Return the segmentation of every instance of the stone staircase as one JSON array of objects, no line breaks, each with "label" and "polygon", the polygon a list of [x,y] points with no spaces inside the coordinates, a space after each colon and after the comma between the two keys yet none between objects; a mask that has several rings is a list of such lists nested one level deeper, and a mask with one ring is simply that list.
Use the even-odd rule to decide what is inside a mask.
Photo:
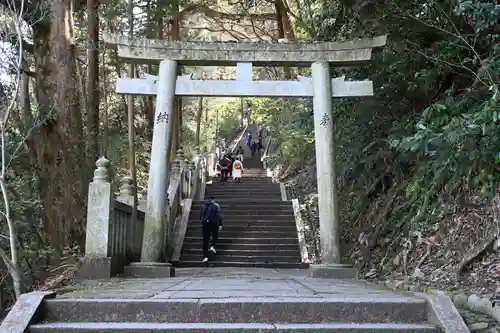
[{"label": "stone staircase", "polygon": [[427,324],[427,306],[424,300],[410,297],[399,297],[385,298],[366,295],[366,298],[249,298],[187,299],[66,299],[62,298],[50,299],[43,302],[40,310],[43,320],[30,326],[27,332],[32,333],[104,333],[119,332],[123,333],[178,332],[256,332],[361,333],[440,333],[435,326]]},{"label": "stone staircase", "polygon": [[[216,179],[206,188],[205,199],[213,195],[220,206],[223,219],[223,229],[219,234],[219,240],[217,246],[217,253],[209,264],[215,266],[256,267],[291,268],[307,268],[307,263],[302,265],[292,204],[282,200],[279,184],[273,183],[271,178],[267,177],[259,156],[245,157],[243,178],[241,183],[236,183],[231,180],[226,184],[222,184]],[[193,203],[179,263],[179,267],[195,267],[201,265],[202,253],[201,224],[199,220],[199,216],[202,203]]]}]

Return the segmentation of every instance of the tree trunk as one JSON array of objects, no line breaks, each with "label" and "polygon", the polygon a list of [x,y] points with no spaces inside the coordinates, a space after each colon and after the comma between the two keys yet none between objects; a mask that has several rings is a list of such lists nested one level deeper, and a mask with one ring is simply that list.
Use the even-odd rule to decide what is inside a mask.
[{"label": "tree trunk", "polygon": [[101,148],[103,156],[108,156],[109,142],[109,128],[108,105],[107,81],[106,64],[107,53],[105,49],[102,53],[102,64],[101,68],[102,86],[102,91],[104,108],[103,121],[103,127],[102,148]]},{"label": "tree trunk", "polygon": [[[151,142],[152,140],[152,136],[154,124],[154,100],[153,96],[147,96],[147,118],[148,122],[147,129],[147,136]],[[147,6],[147,12],[149,24],[148,31],[150,38],[154,38],[156,34],[155,33],[154,8],[152,3],[148,1]],[[153,75],[153,66],[150,64],[148,64],[148,73]],[[162,39],[161,28],[160,33],[157,39]]]},{"label": "tree trunk", "polygon": [[33,124],[33,118],[31,113],[30,92],[29,86],[30,80],[29,76],[25,73],[22,73],[20,80],[19,87],[18,97],[19,113],[19,128],[25,129],[25,134],[27,131]]},{"label": "tree trunk", "polygon": [[[181,141],[182,133],[182,97],[176,97],[176,100],[174,114],[174,118],[175,120],[173,128],[172,142],[171,161],[176,157],[176,152],[182,145]],[[176,1],[174,5],[174,19],[170,21],[170,40],[176,41],[180,40],[180,19],[179,15],[177,15],[180,11],[180,6],[179,1]],[[179,65],[179,73],[180,75],[181,68]]]},{"label": "tree trunk", "polygon": [[[136,168],[135,145],[135,127],[134,100],[134,96],[130,94],[127,98],[128,129],[129,151],[129,164],[130,176],[132,177],[133,189],[133,198],[132,213],[131,217],[133,222],[137,224],[137,205],[138,201],[137,192],[137,175]],[[134,31],[134,4],[133,0],[128,0],[128,13],[129,33],[129,37],[133,39]],[[134,77],[134,68],[133,64],[129,64],[129,77],[132,78]]]},{"label": "tree trunk", "polygon": [[200,146],[200,139],[201,121],[203,109],[203,97],[199,97],[198,102],[198,107],[196,121],[196,129],[195,146]]},{"label": "tree trunk", "polygon": [[92,167],[98,157],[99,151],[99,146],[98,142],[99,134],[99,71],[99,55],[98,51],[99,35],[99,22],[98,18],[99,0],[87,0],[88,33],[87,56],[88,65],[87,70],[87,82],[86,86],[87,90],[87,103],[88,107],[87,112],[87,160]]},{"label": "tree trunk", "polygon": [[[276,0],[275,2],[276,22],[277,20],[278,34],[279,38],[282,39],[286,38],[291,42],[295,41],[295,37],[294,33],[293,28],[290,21],[287,9],[282,0]],[[284,67],[284,71],[285,77],[288,80],[292,79],[293,74],[289,67]]]},{"label": "tree trunk", "polygon": [[59,250],[69,244],[79,244],[83,250],[84,240],[85,214],[87,186],[84,182],[86,171],[83,166],[85,165],[85,153],[78,87],[76,74],[75,51],[73,43],[72,0],[52,0],[48,15],[51,19],[50,26],[42,25],[34,28],[34,45],[36,76],[36,94],[40,109],[40,113],[46,120],[32,131],[32,136],[28,138],[28,145],[34,150],[37,159],[40,189],[44,207],[44,229],[52,245]]}]

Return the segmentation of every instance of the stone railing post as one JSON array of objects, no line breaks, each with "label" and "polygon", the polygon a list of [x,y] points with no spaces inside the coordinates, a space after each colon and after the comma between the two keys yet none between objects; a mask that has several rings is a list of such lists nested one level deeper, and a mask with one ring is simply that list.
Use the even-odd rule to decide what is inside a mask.
[{"label": "stone railing post", "polygon": [[139,192],[138,199],[138,210],[145,212],[146,208],[147,200],[147,187],[145,187]]},{"label": "stone railing post", "polygon": [[166,218],[165,219],[166,224],[163,245],[164,243],[163,250],[163,254],[164,258],[167,258],[168,250],[170,246],[172,230],[173,230],[173,225],[175,222],[175,217],[172,217],[172,210],[170,204],[170,199],[167,192],[165,211]]},{"label": "stone railing post", "polygon": [[196,163],[195,161],[191,161],[189,164],[189,179],[187,183],[188,188],[187,191],[187,196],[189,199],[193,195],[194,183],[198,180],[194,178],[196,177],[197,179],[197,175],[195,175],[195,171]]},{"label": "stone railing post", "polygon": [[[142,228],[142,224],[138,224],[137,218],[134,222],[132,219],[132,214],[131,214],[125,225],[127,229],[118,231],[124,234],[126,239],[125,244],[127,256],[131,257],[133,253],[140,253],[141,249],[140,243],[143,240],[138,238],[141,233],[140,228]],[[133,178],[129,175],[125,175],[121,180],[120,192],[116,199],[116,200],[125,204],[129,206],[133,209],[134,201],[134,193]],[[139,202],[136,210],[139,210]]]},{"label": "stone railing post", "polygon": [[[182,196],[182,183],[183,171],[182,167],[183,159],[182,161],[180,157],[184,155],[183,154],[178,152],[178,156],[174,161],[174,166],[173,168],[174,174],[180,177],[180,182],[178,192],[177,190],[176,196],[180,199]],[[180,205],[180,200],[175,200],[178,198],[169,198],[173,204],[174,203],[177,202],[178,205]]]},{"label": "stone railing post", "polygon": [[203,164],[203,156],[201,152],[201,150],[199,146],[196,146],[195,149],[195,156],[194,160],[195,164],[195,169],[197,165],[200,164],[199,174],[194,176],[198,178],[193,181],[200,182],[201,178],[201,175],[203,171],[202,162]]},{"label": "stone railing post", "polygon": [[112,253],[110,253],[112,238],[112,196],[111,185],[108,170],[110,162],[103,156],[97,160],[93,180],[89,185],[87,211],[86,239],[85,246],[85,256],[81,268],[77,274],[79,279],[91,279],[108,278],[114,275],[114,269],[112,261]]},{"label": "stone railing post", "polygon": [[181,147],[177,150],[176,159],[180,161],[181,168],[185,167],[184,166],[184,160],[185,160],[183,148]]},{"label": "stone railing post", "polygon": [[134,191],[133,181],[132,177],[129,175],[125,175],[121,180],[120,194],[118,195],[116,199],[121,202],[127,204],[131,206],[134,204],[133,189]]},{"label": "stone railing post", "polygon": [[198,163],[199,158],[200,160],[201,150],[199,146],[196,146],[194,149],[195,154],[194,159],[195,162]]},{"label": "stone railing post", "polygon": [[190,171],[190,162],[188,159],[184,159],[184,173],[181,180],[182,190],[183,195],[182,198],[187,198],[189,194],[189,181],[191,172]]},{"label": "stone railing post", "polygon": [[205,184],[208,178],[208,174],[207,159],[205,155],[201,155],[201,161],[200,178],[200,182]]}]

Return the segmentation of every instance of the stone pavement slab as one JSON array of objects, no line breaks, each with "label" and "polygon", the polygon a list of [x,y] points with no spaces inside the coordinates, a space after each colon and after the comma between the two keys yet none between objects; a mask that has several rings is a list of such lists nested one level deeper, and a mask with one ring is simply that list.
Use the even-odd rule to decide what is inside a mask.
[{"label": "stone pavement slab", "polygon": [[197,299],[265,297],[294,298],[323,298],[340,297],[344,298],[389,297],[405,297],[376,286],[370,285],[362,281],[348,280],[322,279],[309,277],[307,270],[291,269],[243,268],[188,268],[176,270],[177,276],[173,278],[157,279],[119,279],[105,280],[97,282],[93,281],[78,283],[58,292],[57,298],[86,298],[157,299]]}]

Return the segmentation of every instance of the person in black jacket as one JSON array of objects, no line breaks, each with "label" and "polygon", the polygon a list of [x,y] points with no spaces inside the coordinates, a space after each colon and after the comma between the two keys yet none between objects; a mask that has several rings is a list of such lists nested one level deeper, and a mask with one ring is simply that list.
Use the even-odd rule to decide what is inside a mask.
[{"label": "person in black jacket", "polygon": [[243,161],[244,155],[244,148],[240,145],[236,151],[235,154],[236,154],[236,158],[240,160],[241,161]]},{"label": "person in black jacket", "polygon": [[220,182],[223,183],[227,183],[227,181],[230,169],[232,166],[231,161],[228,157],[227,155],[224,155],[222,159],[218,162],[220,169]]},{"label": "person in black jacket", "polygon": [[253,141],[251,145],[251,150],[252,156],[255,156],[255,154],[257,150],[258,146],[257,142]]},{"label": "person in black jacket", "polygon": [[233,165],[233,164],[235,160],[236,159],[232,156],[231,152],[230,154],[229,152],[227,156],[230,161],[229,172],[229,177],[232,177]]},{"label": "person in black jacket", "polygon": [[[208,201],[207,199],[203,205],[200,214],[200,219],[202,224],[203,236],[202,248],[203,252],[203,258],[202,262],[204,263],[208,262],[209,258],[209,251],[216,255],[216,251],[215,247],[218,239],[218,234],[222,229],[222,219],[220,213],[220,209],[219,205],[215,201],[215,197],[211,196]],[[210,238],[211,240],[211,247],[209,247]]]}]

